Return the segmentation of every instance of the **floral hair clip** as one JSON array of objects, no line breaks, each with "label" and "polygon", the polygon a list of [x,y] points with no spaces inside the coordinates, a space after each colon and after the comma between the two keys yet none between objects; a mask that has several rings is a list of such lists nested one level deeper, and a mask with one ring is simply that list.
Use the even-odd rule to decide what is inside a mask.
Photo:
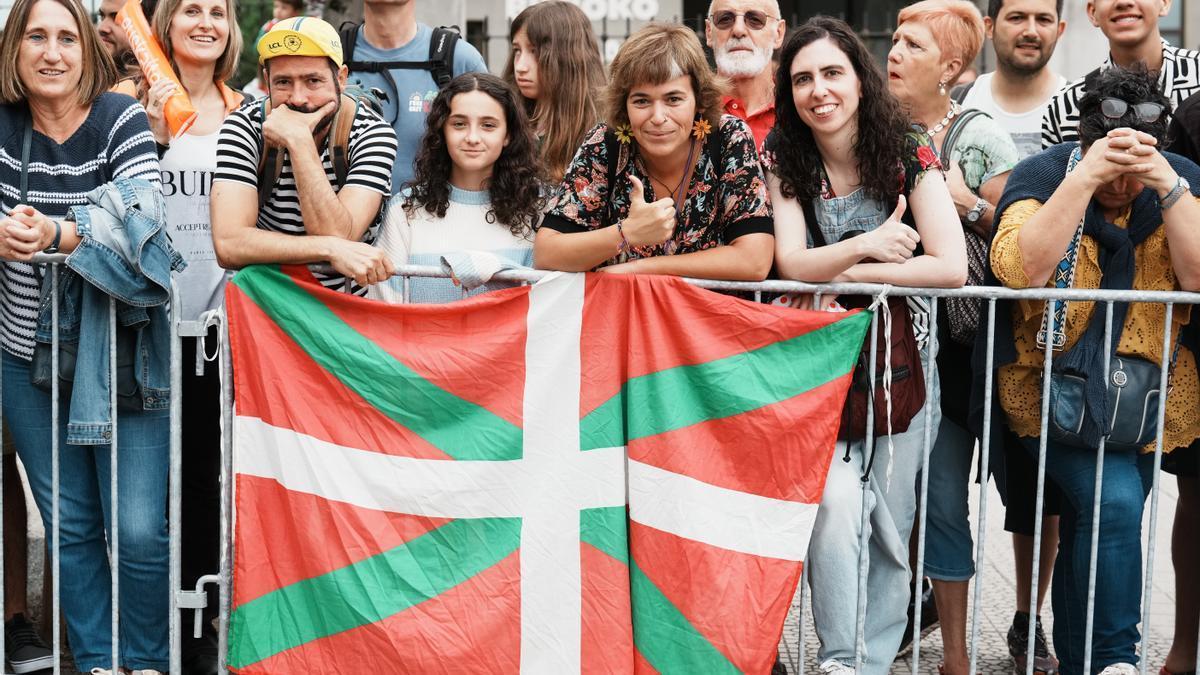
[{"label": "floral hair clip", "polygon": [[696,120],[693,126],[692,134],[697,140],[702,141],[710,134],[712,129],[711,125],[706,119],[701,118]]},{"label": "floral hair clip", "polygon": [[629,144],[631,140],[631,128],[629,124],[622,124],[614,129],[616,137],[621,144]]}]

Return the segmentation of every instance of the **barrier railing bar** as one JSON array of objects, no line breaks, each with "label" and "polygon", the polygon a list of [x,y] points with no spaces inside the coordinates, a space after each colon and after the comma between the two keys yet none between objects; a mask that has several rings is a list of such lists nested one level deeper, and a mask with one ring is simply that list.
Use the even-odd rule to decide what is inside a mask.
[{"label": "barrier railing bar", "polygon": [[233,432],[233,396],[232,363],[228,320],[223,312],[219,315],[221,388],[222,396],[222,440],[220,478],[221,500],[220,534],[221,542],[219,559],[220,575],[219,593],[218,672],[223,675],[227,672],[228,632],[231,607],[231,588],[233,543],[231,538],[233,513],[232,504],[233,493],[232,466]]},{"label": "barrier railing bar", "polygon": [[799,633],[795,658],[793,664],[796,668],[798,675],[804,675],[806,666],[804,655],[805,640],[807,623],[806,608],[806,598],[808,589],[809,569],[808,555],[806,551],[802,572],[799,591],[800,597],[798,629]]},{"label": "barrier railing bar", "polygon": [[117,383],[118,379],[116,298],[109,296],[109,366],[110,406],[109,417],[111,432],[109,448],[110,454],[110,567],[111,602],[110,606],[111,654],[112,671],[118,674],[120,666],[119,595],[120,562],[119,539],[119,493],[118,488],[119,460],[118,456],[119,444],[118,440]]},{"label": "barrier railing bar", "polygon": [[[1009,300],[1046,300],[1050,299],[1100,301],[1200,304],[1200,293],[1181,291],[1108,290],[1071,288],[1032,288],[1020,289],[986,286],[967,286],[955,288],[909,287],[869,283],[830,283],[818,284],[796,281],[768,280],[759,282],[712,280],[680,277],[684,281],[707,289],[771,293],[846,294],[877,296],[886,289],[890,296],[916,296],[957,297]],[[535,282],[553,272],[542,270],[522,270],[512,269],[498,272],[492,277],[492,281],[519,282]],[[429,278],[448,278],[439,266],[401,265],[396,267],[394,276]],[[333,272],[332,267],[315,264],[308,266],[315,271]]]},{"label": "barrier railing bar", "polygon": [[[1092,650],[1094,635],[1095,590],[1098,570],[1098,551],[1100,514],[1103,489],[1104,464],[1106,448],[1106,438],[1101,437],[1097,451],[1094,484],[1094,498],[1089,560],[1089,571],[1085,629],[1084,660],[1084,672],[1091,672]],[[1105,305],[1104,357],[1105,389],[1110,385],[1113,303],[1108,301]]]},{"label": "barrier railing bar", "polygon": [[[1054,341],[1048,335],[1044,342],[1042,393],[1040,416],[1040,428],[1036,490],[1033,530],[1034,534],[1030,594],[1031,617],[1027,632],[1026,675],[1033,675],[1036,639],[1036,614],[1040,566],[1042,529],[1041,525],[1044,511],[1044,492],[1046,476],[1047,446],[1050,388]],[[1050,300],[1049,316],[1054,316],[1057,310],[1058,300]],[[1052,326],[1047,326],[1047,331],[1051,330]]]},{"label": "barrier railing bar", "polygon": [[60,505],[60,445],[59,428],[60,414],[59,341],[59,264],[51,264],[51,329],[52,333],[51,366],[51,422],[52,428],[51,443],[52,483],[52,548],[51,552],[52,570],[52,647],[54,659],[54,675],[61,675],[61,661],[62,641],[61,630],[60,539],[61,522]]},{"label": "barrier railing bar", "polygon": [[[866,586],[869,568],[867,558],[869,542],[867,496],[870,478],[866,470],[870,465],[874,450],[874,388],[876,380],[876,360],[874,356],[877,346],[880,318],[878,308],[872,311],[870,330],[870,345],[868,364],[868,378],[866,416],[863,449],[860,465],[865,472],[860,481],[860,515],[859,552],[857,588],[854,650],[855,672],[862,672],[863,649],[865,645],[865,628],[867,599]],[[854,442],[848,440],[846,454],[848,459],[850,454],[849,450]],[[888,311],[885,303],[882,311]],[[832,461],[840,461],[836,456]]]},{"label": "barrier railing bar", "polygon": [[1160,472],[1165,432],[1165,412],[1167,403],[1169,376],[1172,348],[1172,327],[1174,303],[1168,302],[1165,308],[1163,347],[1160,376],[1159,401],[1157,416],[1157,430],[1153,463],[1150,518],[1146,560],[1143,568],[1144,580],[1142,603],[1142,632],[1140,648],[1140,669],[1141,675],[1147,675],[1149,638],[1152,632],[1151,617],[1153,570],[1156,555],[1157,527],[1155,520],[1158,514],[1161,481]]},{"label": "barrier railing bar", "polygon": [[[978,522],[975,553],[976,569],[973,592],[973,602],[971,612],[971,634],[969,646],[969,673],[977,673],[978,653],[979,623],[982,595],[982,576],[986,567],[982,562],[984,558],[988,504],[987,491],[987,480],[981,482],[979,497]],[[988,300],[986,355],[985,353],[983,426],[982,437],[980,441],[980,466],[987,472],[990,460],[991,420],[993,381],[994,341],[996,298]]]},{"label": "barrier railing bar", "polygon": [[[918,675],[921,629],[921,613],[922,608],[928,491],[929,463],[932,437],[931,433],[933,405],[932,397],[927,396],[921,413],[924,419],[923,445],[918,513],[918,545],[916,567],[912,575],[917,590],[913,595],[914,613],[912,665],[912,675]],[[937,351],[937,319],[938,303],[936,297],[928,297],[929,304],[927,356],[923,361],[923,374],[928,392],[931,387],[932,373]]]},{"label": "barrier railing bar", "polygon": [[180,306],[177,287],[172,282],[170,292],[171,307],[170,316],[174,327],[170,347],[170,420],[170,472],[168,480],[169,494],[169,580],[170,600],[169,638],[170,652],[169,673],[181,673],[182,629],[178,593],[182,586],[181,556],[182,478],[182,357],[181,342],[185,333],[182,326],[183,322],[178,319]]}]

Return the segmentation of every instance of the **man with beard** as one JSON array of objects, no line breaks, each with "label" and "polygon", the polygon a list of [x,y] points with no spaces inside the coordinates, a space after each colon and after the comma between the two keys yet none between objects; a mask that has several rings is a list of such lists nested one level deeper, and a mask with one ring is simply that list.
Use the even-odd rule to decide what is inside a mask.
[{"label": "man with beard", "polygon": [[760,149],[775,120],[772,52],[781,46],[786,32],[786,23],[780,17],[780,10],[777,0],[713,0],[706,20],[705,33],[707,45],[712,49],[719,74],[731,80],[733,87],[732,95],[723,98],[724,112],[740,118],[748,123]]},{"label": "man with beard", "polygon": [[[329,24],[317,18],[299,17],[280,21],[258,41],[257,50],[268,79],[269,97],[244,105],[226,117],[220,131],[210,207],[212,233],[218,262],[228,270],[259,263],[330,263],[336,272],[315,274],[325,286],[365,293],[365,285],[389,278],[393,270],[388,255],[370,244],[380,219],[384,199],[390,196],[391,170],[397,147],[395,132],[376,112],[342,95],[347,76],[338,32]],[[341,107],[354,114],[345,150],[345,174],[339,177],[328,138]],[[271,170],[271,155],[279,157],[278,174]]]},{"label": "man with beard", "polygon": [[[1169,14],[1173,0],[1087,0],[1088,19],[1108,38],[1110,55],[1098,70],[1114,64],[1127,69],[1140,61],[1152,72],[1157,72],[1160,89],[1171,103],[1172,110],[1194,93],[1200,92],[1200,52],[1174,47],[1161,38],[1158,21]],[[1059,143],[1078,140],[1079,102],[1085,92],[1085,77],[1072,82],[1052,98],[1042,117],[1042,145],[1047,148]]]},{"label": "man with beard", "polygon": [[995,72],[979,76],[960,101],[964,108],[976,108],[988,113],[1011,135],[1023,159],[1041,150],[1041,119],[1048,100],[1066,84],[1065,78],[1046,67],[1066,26],[1060,18],[1064,0],[990,0],[984,20],[986,35],[992,42],[996,55],[997,67]]},{"label": "man with beard", "polygon": [[124,3],[120,0],[102,0],[96,12],[97,30],[102,43],[117,65],[123,79],[131,76],[138,72],[138,66],[123,28],[117,23],[116,16]]}]

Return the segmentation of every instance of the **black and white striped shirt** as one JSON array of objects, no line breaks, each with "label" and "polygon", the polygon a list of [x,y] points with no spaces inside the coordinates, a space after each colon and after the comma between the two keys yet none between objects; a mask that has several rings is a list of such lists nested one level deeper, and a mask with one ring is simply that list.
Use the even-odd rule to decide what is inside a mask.
[{"label": "black and white striped shirt", "polygon": [[[1200,52],[1174,47],[1163,40],[1163,62],[1159,77],[1159,84],[1164,95],[1170,100],[1173,110],[1194,93],[1200,92]],[[1042,147],[1046,148],[1060,143],[1078,140],[1077,130],[1079,122],[1078,103],[1085,93],[1084,77],[1070,83],[1051,98],[1042,118]],[[1099,67],[1106,68],[1112,65],[1111,56]]]},{"label": "black and white striped shirt", "polygon": [[[397,148],[396,136],[392,127],[366,106],[359,106],[351,128],[347,151],[349,165],[345,185],[364,188],[380,193],[386,202],[391,193],[391,176]],[[217,168],[212,180],[236,182],[258,189],[258,168],[262,144],[263,102],[255,101],[244,105],[226,118],[221,128],[217,148]],[[306,235],[295,178],[289,157],[285,155],[279,178],[267,201],[258,213],[257,228],[292,235]],[[330,184],[336,193],[339,189],[327,143],[322,143],[319,148],[321,161]],[[340,289],[346,281],[340,274],[316,274],[324,286]],[[378,216],[362,239],[368,243],[373,241],[380,218]],[[361,294],[366,291],[355,286],[354,291]]]},{"label": "black and white striped shirt", "polygon": [[[91,190],[117,177],[146,179],[157,185],[160,177],[156,148],[143,107],[128,96],[106,92],[96,99],[86,119],[70,138],[61,144],[35,130],[32,135],[28,173],[28,193],[25,202],[50,218],[63,219],[71,207],[84,204],[86,196]],[[26,360],[32,358],[39,303],[39,284],[34,265],[5,260],[0,266],[0,283],[4,287],[0,304],[0,337],[5,351]],[[25,106],[0,106],[0,209],[5,215],[20,202],[21,157],[25,120]]]}]

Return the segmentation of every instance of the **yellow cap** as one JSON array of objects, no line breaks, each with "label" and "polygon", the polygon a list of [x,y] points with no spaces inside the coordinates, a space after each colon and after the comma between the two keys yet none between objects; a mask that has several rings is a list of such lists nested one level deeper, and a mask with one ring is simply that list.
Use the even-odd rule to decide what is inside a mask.
[{"label": "yellow cap", "polygon": [[329,58],[339,67],[343,65],[342,45],[338,33],[331,24],[318,18],[310,17],[293,17],[275,23],[271,28],[257,43],[260,64],[276,56],[312,56]]}]

